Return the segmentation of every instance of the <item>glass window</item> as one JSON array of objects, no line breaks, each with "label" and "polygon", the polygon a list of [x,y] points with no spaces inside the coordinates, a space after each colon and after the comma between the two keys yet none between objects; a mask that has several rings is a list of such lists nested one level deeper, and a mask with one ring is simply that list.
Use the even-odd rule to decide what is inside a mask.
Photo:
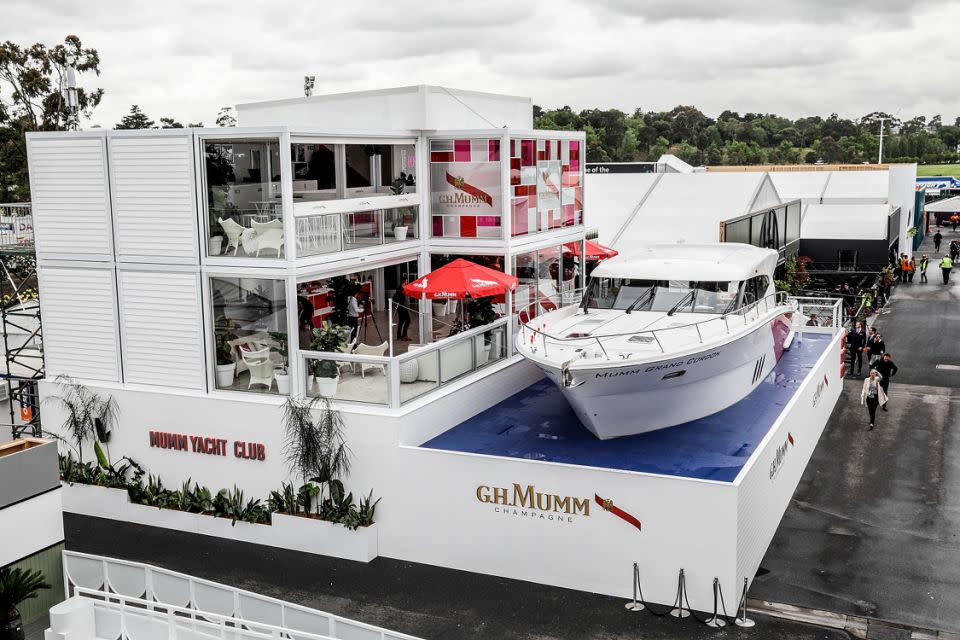
[{"label": "glass window", "polygon": [[210,282],[212,314],[214,331],[216,364],[215,381],[217,388],[262,393],[289,393],[287,324],[285,292],[285,281],[273,279],[212,277]]},{"label": "glass window", "polygon": [[722,314],[734,311],[739,290],[739,282],[715,282],[659,281],[636,279],[612,278],[595,278],[591,280],[587,296],[587,303],[590,308],[643,311],[668,312],[676,308],[676,312]]},{"label": "glass window", "polygon": [[561,272],[560,247],[549,247],[538,251],[538,297],[541,308],[545,311],[551,311],[561,306],[560,287]]},{"label": "glass window", "polygon": [[346,188],[355,192],[370,193],[374,184],[374,158],[376,151],[375,145],[361,145],[349,144],[345,147],[346,181]]},{"label": "glass window", "polygon": [[500,156],[500,141],[496,139],[462,139],[458,140],[431,140],[430,166],[431,228],[433,237],[501,238],[502,232],[502,196]]},{"label": "glass window", "polygon": [[293,194],[295,201],[311,201],[333,199],[338,197],[337,191],[336,150],[335,145],[325,144],[308,144],[296,143],[291,145],[291,166]]},{"label": "glass window", "polygon": [[538,308],[536,295],[538,279],[537,258],[537,251],[515,255],[513,259],[513,272],[519,281],[517,289],[514,295],[514,310],[518,314],[520,322],[525,323],[538,315]]},{"label": "glass window", "polygon": [[581,283],[582,241],[577,241],[564,244],[562,248],[561,292],[561,301],[564,306],[579,303]]},{"label": "glass window", "polygon": [[397,195],[416,192],[416,166],[415,145],[378,145],[376,149],[379,163],[379,173],[380,177],[379,184],[383,193]]},{"label": "glass window", "polygon": [[208,255],[221,255],[277,258],[283,254],[284,244],[280,182],[281,170],[278,138],[256,139],[206,140],[204,144],[209,238],[208,243]]}]

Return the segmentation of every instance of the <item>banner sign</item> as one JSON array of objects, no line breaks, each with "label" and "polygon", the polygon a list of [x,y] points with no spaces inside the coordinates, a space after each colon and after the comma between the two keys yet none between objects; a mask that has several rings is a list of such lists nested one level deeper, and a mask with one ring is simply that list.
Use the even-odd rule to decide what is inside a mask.
[{"label": "banner sign", "polygon": [[431,215],[456,215],[465,214],[483,216],[500,216],[502,192],[500,163],[483,162],[479,163],[451,163],[440,162],[431,164]]},{"label": "banner sign", "polygon": [[585,173],[590,174],[627,174],[650,173],[655,173],[656,163],[646,163],[639,162],[635,163],[587,163],[585,166]]},{"label": "banner sign", "polygon": [[231,454],[236,458],[261,461],[265,460],[265,444],[257,442],[235,441],[231,442],[223,438],[187,434],[156,431],[149,431],[149,443],[151,447],[218,456],[227,456]]}]

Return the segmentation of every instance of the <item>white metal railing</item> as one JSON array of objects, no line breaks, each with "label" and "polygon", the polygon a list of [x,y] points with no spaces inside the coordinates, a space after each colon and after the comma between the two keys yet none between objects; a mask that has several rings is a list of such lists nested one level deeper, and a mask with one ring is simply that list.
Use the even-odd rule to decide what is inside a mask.
[{"label": "white metal railing", "polygon": [[[381,405],[396,408],[414,399],[437,390],[446,384],[506,358],[508,353],[507,330],[508,317],[502,317],[489,324],[467,330],[425,345],[412,348],[404,354],[391,357],[303,350],[299,352],[303,366],[300,393],[310,396],[329,395],[333,400]],[[333,363],[326,366],[327,372],[334,366],[340,376],[335,387],[331,381],[318,379],[317,363]]]},{"label": "white metal railing", "polygon": [[[257,622],[181,607],[84,588],[77,588],[74,595],[93,601],[95,637],[116,640],[241,640],[284,640],[292,638],[299,640],[336,640],[336,636],[315,634]],[[381,633],[377,637],[382,638],[389,637]]]},{"label": "white metal railing", "polygon": [[843,313],[843,299],[828,297],[793,297],[792,299],[797,303],[802,322],[802,331],[825,333],[835,333],[842,330],[844,321]]},{"label": "white metal railing", "polygon": [[295,215],[298,256],[307,257],[371,246],[376,246],[417,238],[419,210],[418,204],[405,204],[401,202],[390,202],[396,206],[373,209],[360,208],[365,201],[354,201],[359,208],[343,212],[324,212],[325,204],[317,203],[310,210],[298,211]]},{"label": "white metal railing", "polygon": [[604,346],[613,341],[635,338],[638,346],[645,344],[656,345],[661,354],[668,352],[663,343],[665,338],[683,333],[692,337],[695,331],[698,342],[702,344],[706,336],[720,333],[727,336],[738,328],[745,327],[769,315],[794,311],[796,307],[784,292],[776,292],[727,314],[679,326],[619,333],[581,336],[555,336],[544,331],[544,319],[539,317],[519,327],[524,344],[529,344],[531,349],[542,348],[544,355],[548,355],[549,344],[558,346],[596,344],[599,348],[600,357],[611,361],[611,355]]},{"label": "white metal railing", "polygon": [[34,242],[34,234],[32,216],[32,205],[28,203],[16,203],[14,204],[0,204],[0,246],[32,246]]},{"label": "white metal railing", "polygon": [[371,637],[386,640],[418,640],[416,637],[392,631],[325,612],[147,564],[64,550],[63,555],[64,582],[67,598],[76,593],[105,592],[129,599],[139,599],[148,604],[157,604],[165,608],[177,608],[187,611],[197,611],[205,619],[215,616],[226,619],[234,619],[267,627],[295,631],[297,636],[340,639]]}]

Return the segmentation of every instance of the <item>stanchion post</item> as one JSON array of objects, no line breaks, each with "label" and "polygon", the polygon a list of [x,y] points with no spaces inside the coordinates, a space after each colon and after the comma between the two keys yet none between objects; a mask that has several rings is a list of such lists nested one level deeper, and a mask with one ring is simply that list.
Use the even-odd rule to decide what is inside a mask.
[{"label": "stanchion post", "polygon": [[706,623],[707,626],[714,628],[720,628],[726,626],[726,621],[718,615],[718,589],[719,581],[716,576],[713,581],[713,615]]},{"label": "stanchion post", "polygon": [[631,601],[625,604],[625,608],[630,611],[640,611],[644,609],[644,605],[638,601],[639,571],[638,563],[634,561],[632,569],[632,590],[633,596]]},{"label": "stanchion post", "polygon": [[738,627],[749,628],[755,626],[755,622],[747,617],[747,598],[748,580],[744,576],[742,597],[737,617],[734,622]]},{"label": "stanchion post", "polygon": [[685,591],[685,573],[682,567],[679,572],[677,596],[674,604],[674,608],[669,612],[671,616],[679,618],[685,618],[691,615],[690,611],[684,607],[683,599]]}]

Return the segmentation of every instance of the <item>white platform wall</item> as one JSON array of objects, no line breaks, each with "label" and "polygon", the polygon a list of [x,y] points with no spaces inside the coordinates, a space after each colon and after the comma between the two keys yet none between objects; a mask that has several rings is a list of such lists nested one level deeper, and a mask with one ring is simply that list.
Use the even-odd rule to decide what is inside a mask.
[{"label": "white platform wall", "polygon": [[61,498],[61,490],[57,488],[0,510],[0,568],[64,540]]},{"label": "white platform wall", "polygon": [[[372,490],[383,498],[377,512],[379,554],[384,556],[625,597],[631,594],[632,563],[639,563],[644,594],[649,601],[670,605],[675,597],[679,569],[685,569],[690,603],[696,609],[712,607],[712,580],[718,577],[729,606],[735,606],[745,578],[752,579],[840,393],[838,335],[812,370],[736,482],[725,483],[562,464],[425,449],[416,446],[539,378],[530,364],[520,363],[423,405],[401,417],[374,416],[371,411],[343,413],[356,464],[347,484],[356,496]],[[113,455],[130,455],[172,487],[189,478],[215,489],[236,484],[251,496],[264,496],[290,477],[282,454],[283,432],[278,401],[258,402],[123,390],[115,392],[123,419],[110,444]],[[226,456],[149,447],[150,429],[227,438]],[[574,513],[532,507],[523,500],[509,508],[480,499],[497,488],[524,493],[528,488],[571,506],[576,499],[582,507]],[[233,441],[264,443],[266,454],[264,461],[239,459],[234,455]],[[640,520],[640,530],[601,508],[595,497],[607,498]],[[59,419],[52,410],[44,415],[52,429]],[[49,383],[43,383],[41,393],[49,393]]]}]

